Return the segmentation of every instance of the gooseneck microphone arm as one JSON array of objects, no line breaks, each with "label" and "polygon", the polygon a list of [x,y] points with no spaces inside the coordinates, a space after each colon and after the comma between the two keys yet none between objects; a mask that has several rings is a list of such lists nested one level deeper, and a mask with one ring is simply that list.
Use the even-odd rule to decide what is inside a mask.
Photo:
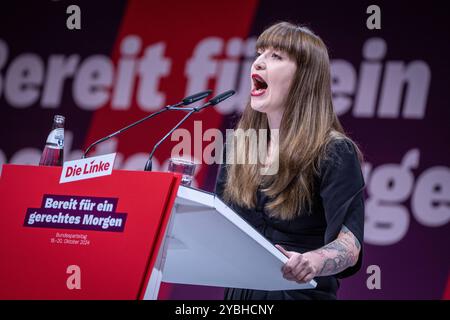
[{"label": "gooseneck microphone arm", "polygon": [[161,139],[156,143],[151,153],[150,154],[149,158],[146,163],[144,170],[147,171],[152,171],[152,159],[155,152],[159,145],[169,136],[183,123],[194,113],[198,111],[194,110],[191,110],[182,120],[178,122],[178,124],[174,127]]},{"label": "gooseneck microphone arm", "polygon": [[[229,90],[211,99],[201,107],[189,108],[190,112],[181,120],[162,138],[156,143],[151,152],[145,166],[144,171],[152,171],[152,159],[155,152],[159,145],[168,137],[183,123],[194,113],[198,112],[210,106],[213,106],[232,96],[236,92],[233,90]],[[189,109],[187,108],[178,108],[181,109]]]},{"label": "gooseneck microphone arm", "polygon": [[[111,134],[96,141],[88,147],[84,153],[82,158],[85,158],[86,156],[92,148],[98,144],[103,142],[127,130],[163,112],[168,111],[170,106],[165,106],[164,108],[141,119],[117,131]],[[181,102],[176,104],[176,106],[182,105],[182,103]]]},{"label": "gooseneck microphone arm", "polygon": [[103,142],[131,128],[149,119],[153,118],[153,117],[169,110],[187,110],[191,111],[193,108],[181,108],[180,106],[184,105],[188,105],[192,103],[200,100],[206,97],[211,94],[212,90],[208,90],[198,93],[194,94],[185,98],[181,101],[173,105],[166,106],[162,109],[143,118],[115,132],[94,142],[87,148],[82,157],[84,159],[91,149],[98,144]]}]

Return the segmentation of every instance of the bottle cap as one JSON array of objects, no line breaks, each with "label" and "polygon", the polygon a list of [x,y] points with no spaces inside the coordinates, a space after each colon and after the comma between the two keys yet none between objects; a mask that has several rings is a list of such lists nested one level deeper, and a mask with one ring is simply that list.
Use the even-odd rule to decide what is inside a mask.
[{"label": "bottle cap", "polygon": [[61,115],[55,115],[54,118],[54,122],[59,123],[64,123],[65,121],[65,117]]}]

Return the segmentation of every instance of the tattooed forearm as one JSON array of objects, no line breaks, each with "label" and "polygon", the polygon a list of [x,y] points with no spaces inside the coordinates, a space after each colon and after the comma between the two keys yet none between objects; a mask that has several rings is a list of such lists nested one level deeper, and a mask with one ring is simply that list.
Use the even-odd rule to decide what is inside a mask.
[{"label": "tattooed forearm", "polygon": [[346,269],[347,268],[356,264],[361,247],[361,245],[358,240],[349,229],[343,226],[336,240],[328,244],[323,247],[311,252],[320,256],[321,263],[317,276],[324,276],[336,274]]}]

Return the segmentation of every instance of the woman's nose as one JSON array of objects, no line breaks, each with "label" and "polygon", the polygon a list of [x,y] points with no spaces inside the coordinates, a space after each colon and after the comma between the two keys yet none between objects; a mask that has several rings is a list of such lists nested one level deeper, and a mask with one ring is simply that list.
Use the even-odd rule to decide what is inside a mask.
[{"label": "woman's nose", "polygon": [[262,59],[259,58],[255,61],[254,66],[256,70],[263,70],[265,68],[265,64],[262,60]]}]

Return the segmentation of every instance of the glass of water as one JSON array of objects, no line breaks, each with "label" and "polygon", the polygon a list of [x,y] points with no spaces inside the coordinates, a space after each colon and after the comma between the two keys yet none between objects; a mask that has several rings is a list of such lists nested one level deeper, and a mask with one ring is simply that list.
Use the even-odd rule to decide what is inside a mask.
[{"label": "glass of water", "polygon": [[170,158],[168,167],[168,171],[171,172],[182,174],[181,185],[188,186],[190,186],[194,175],[195,169],[196,166],[194,162],[186,159],[176,158]]}]

